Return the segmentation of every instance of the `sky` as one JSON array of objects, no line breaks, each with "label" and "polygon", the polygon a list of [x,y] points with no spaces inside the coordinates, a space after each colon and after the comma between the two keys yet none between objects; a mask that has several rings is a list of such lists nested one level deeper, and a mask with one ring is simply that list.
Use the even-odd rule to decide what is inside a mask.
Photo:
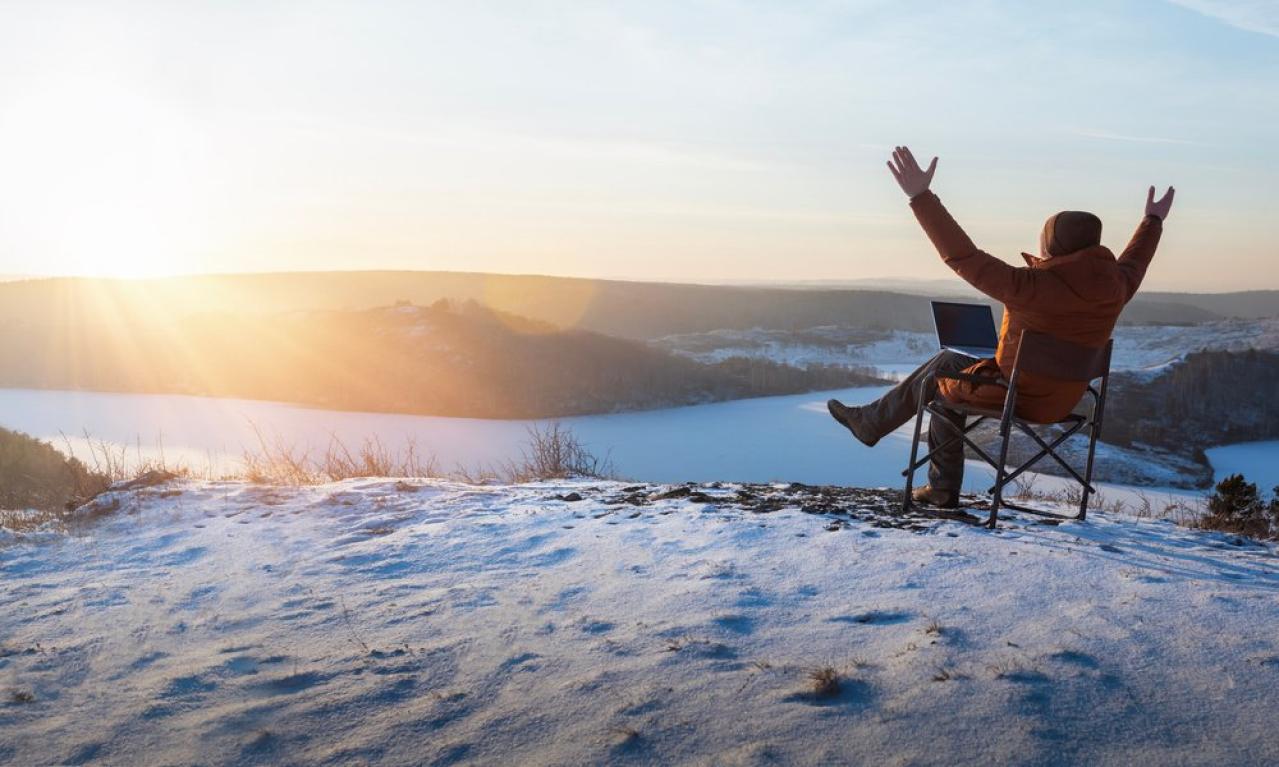
[{"label": "sky", "polygon": [[1124,0],[1045,2],[846,0],[709,0],[622,2],[111,2],[0,2],[0,274],[140,276],[209,272],[374,269],[437,269],[685,281],[788,281],[947,277],[948,273],[920,231],[884,164],[893,144],[908,143],[919,157],[941,156],[933,187],[982,249],[1020,263],[1018,251],[1035,251],[1043,219],[1059,209],[1091,209],[1105,221],[1104,242],[1118,252],[1140,219],[1147,186],[1174,184],[1179,192],[1147,287],[1184,290],[1279,288],[1279,247],[1272,233],[1279,161],[1279,3],[1262,0]]}]

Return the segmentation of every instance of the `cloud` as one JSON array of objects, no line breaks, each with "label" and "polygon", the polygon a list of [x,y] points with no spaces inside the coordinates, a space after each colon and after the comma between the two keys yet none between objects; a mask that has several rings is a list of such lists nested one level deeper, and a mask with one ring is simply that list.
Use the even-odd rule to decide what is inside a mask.
[{"label": "cloud", "polygon": [[1173,4],[1186,8],[1240,29],[1279,37],[1279,4],[1271,0],[1168,0]]}]

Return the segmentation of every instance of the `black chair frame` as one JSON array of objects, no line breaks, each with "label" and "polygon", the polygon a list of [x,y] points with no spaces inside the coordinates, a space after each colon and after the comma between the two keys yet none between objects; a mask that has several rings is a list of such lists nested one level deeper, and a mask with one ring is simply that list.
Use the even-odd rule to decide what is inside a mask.
[{"label": "black chair frame", "polygon": [[[995,418],[992,412],[947,401],[939,397],[920,396],[913,434],[910,461],[903,473],[906,479],[903,509],[911,510],[914,473],[930,461],[934,453],[943,450],[959,440],[995,470],[995,483],[988,491],[992,497],[986,526],[993,529],[997,524],[999,510],[1005,507],[1032,514],[1059,519],[1085,520],[1090,496],[1098,493],[1092,483],[1096,448],[1103,422],[1113,341],[1099,350],[1063,342],[1041,333],[1025,331],[1019,340],[1014,364],[1008,379],[963,373],[937,373],[934,377],[1000,386],[1007,391],[999,417],[999,455],[996,459],[969,437],[969,433],[982,423]],[[1087,415],[1072,412],[1052,424],[1036,424],[1016,416],[1017,388],[1023,372],[1039,373],[1069,380],[1085,381],[1091,406]],[[1079,509],[1075,515],[1059,514],[1014,503],[1004,498],[1004,489],[1045,457],[1052,457],[1082,488]],[[955,435],[922,457],[918,456],[925,410],[934,418],[941,418],[954,427]],[[1086,466],[1082,475],[1055,451],[1064,441],[1085,429],[1090,433]],[[1029,436],[1041,448],[1031,458],[1010,471],[1006,464],[1013,428]],[[1064,430],[1049,443],[1033,426],[1064,425]],[[963,428],[953,425],[943,409],[964,416]]]}]

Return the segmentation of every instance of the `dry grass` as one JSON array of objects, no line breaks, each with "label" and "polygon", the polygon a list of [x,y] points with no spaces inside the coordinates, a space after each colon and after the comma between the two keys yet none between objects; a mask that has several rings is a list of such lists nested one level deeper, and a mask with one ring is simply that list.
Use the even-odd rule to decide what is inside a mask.
[{"label": "dry grass", "polygon": [[323,453],[314,453],[278,437],[270,441],[255,427],[258,446],[242,455],[243,478],[255,483],[294,486],[311,485],[362,477],[406,477],[455,479],[474,484],[523,482],[574,477],[613,478],[613,468],[610,459],[597,457],[579,440],[571,429],[558,423],[529,427],[520,458],[494,466],[458,467],[449,473],[441,471],[434,456],[421,451],[414,440],[409,440],[398,450],[391,450],[375,437],[367,438],[354,449],[333,434]]},{"label": "dry grass", "polygon": [[17,533],[27,533],[48,527],[52,524],[57,524],[63,521],[69,512],[61,510],[0,510],[0,530],[4,530]]},{"label": "dry grass", "polygon": [[928,623],[923,627],[923,633],[932,636],[939,637],[944,633],[944,628],[938,619],[934,618],[930,618]]},{"label": "dry grass", "polygon": [[[1092,495],[1089,502],[1089,513],[1100,513],[1129,516],[1144,519],[1166,519],[1185,527],[1196,527],[1206,510],[1203,500],[1168,495],[1160,499],[1138,490],[1136,501],[1130,502],[1120,498],[1108,498],[1103,492]],[[1014,497],[1022,501],[1034,501],[1065,506],[1073,512],[1077,510],[1082,498],[1082,487],[1076,486],[1047,491],[1036,489],[1034,479],[1022,484],[1020,478],[1014,482]]]},{"label": "dry grass", "polygon": [[104,478],[107,485],[133,480],[147,474],[168,474],[178,477],[197,477],[212,478],[210,468],[200,471],[184,463],[170,460],[165,454],[162,438],[158,440],[156,450],[149,455],[142,447],[140,438],[132,445],[115,445],[94,437],[86,430],[83,435],[87,456],[79,456],[66,433],[60,433],[67,457],[79,459],[94,473]]},{"label": "dry grass", "polygon": [[280,486],[308,486],[355,478],[383,478],[392,477],[452,479],[479,484],[491,482],[513,483],[574,477],[616,478],[610,459],[595,456],[569,428],[555,422],[545,427],[531,426],[520,457],[494,468],[460,468],[452,472],[441,472],[433,455],[422,452],[411,438],[398,449],[391,449],[374,436],[353,447],[333,434],[324,451],[312,451],[278,436],[270,440],[254,425],[257,447],[244,451],[238,471],[218,473],[211,460],[201,469],[168,459],[161,444],[153,451],[144,450],[140,441],[133,445],[114,445],[84,433],[78,456],[73,441],[63,433],[61,453],[83,465],[89,479],[68,490],[76,500],[65,508],[0,510],[0,529],[24,533],[51,526],[64,528],[84,516],[74,511],[109,490],[138,490],[176,478],[244,480],[256,484]]},{"label": "dry grass", "polygon": [[1024,473],[1016,478],[1012,483],[1013,497],[1020,499],[1031,499],[1037,497],[1038,494],[1036,488],[1039,479],[1038,475],[1028,473]]},{"label": "dry grass", "polygon": [[710,639],[692,637],[688,635],[684,635],[679,637],[671,637],[666,639],[663,652],[678,652],[688,647],[707,646],[711,646]]},{"label": "dry grass", "polygon": [[440,476],[434,456],[422,454],[414,440],[408,439],[399,451],[389,449],[376,437],[366,437],[359,446],[352,447],[333,434],[323,453],[314,453],[278,436],[270,440],[254,425],[257,447],[242,454],[242,478],[257,484],[303,486],[363,477],[404,477],[423,478]]},{"label": "dry grass", "polygon": [[[613,467],[609,458],[596,456],[580,441],[571,429],[558,423],[529,427],[520,458],[492,467],[459,467],[450,472],[442,471],[433,455],[420,449],[415,440],[409,438],[397,450],[387,446],[377,436],[367,437],[357,445],[349,444],[334,434],[321,452],[276,435],[270,438],[255,424],[255,446],[242,452],[239,470],[218,474],[211,463],[200,469],[166,459],[162,443],[155,451],[145,452],[140,445],[118,446],[84,435],[89,454],[82,460],[92,471],[105,479],[98,492],[110,485],[154,473],[213,479],[242,479],[259,485],[306,486],[364,477],[444,478],[476,483],[498,481],[509,483],[576,477],[614,478]],[[79,458],[70,440],[63,435],[66,455]]]},{"label": "dry grass", "polygon": [[812,694],[817,698],[830,698],[838,696],[841,691],[841,677],[838,671],[832,666],[824,666],[809,671],[808,678],[812,686]]}]

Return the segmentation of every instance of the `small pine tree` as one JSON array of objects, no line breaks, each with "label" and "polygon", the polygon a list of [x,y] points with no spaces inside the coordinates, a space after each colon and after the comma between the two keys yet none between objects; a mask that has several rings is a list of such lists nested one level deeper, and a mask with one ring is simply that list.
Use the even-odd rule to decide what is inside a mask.
[{"label": "small pine tree", "polygon": [[1279,499],[1272,499],[1268,506],[1264,503],[1256,485],[1246,481],[1242,474],[1232,474],[1217,484],[1207,503],[1208,513],[1200,522],[1200,527],[1256,537],[1269,537],[1272,531],[1272,522],[1279,514]]},{"label": "small pine tree", "polygon": [[1258,509],[1260,501],[1258,489],[1254,483],[1247,482],[1242,474],[1232,474],[1217,484],[1214,493],[1209,497],[1208,507],[1211,514],[1232,517],[1250,516]]}]

